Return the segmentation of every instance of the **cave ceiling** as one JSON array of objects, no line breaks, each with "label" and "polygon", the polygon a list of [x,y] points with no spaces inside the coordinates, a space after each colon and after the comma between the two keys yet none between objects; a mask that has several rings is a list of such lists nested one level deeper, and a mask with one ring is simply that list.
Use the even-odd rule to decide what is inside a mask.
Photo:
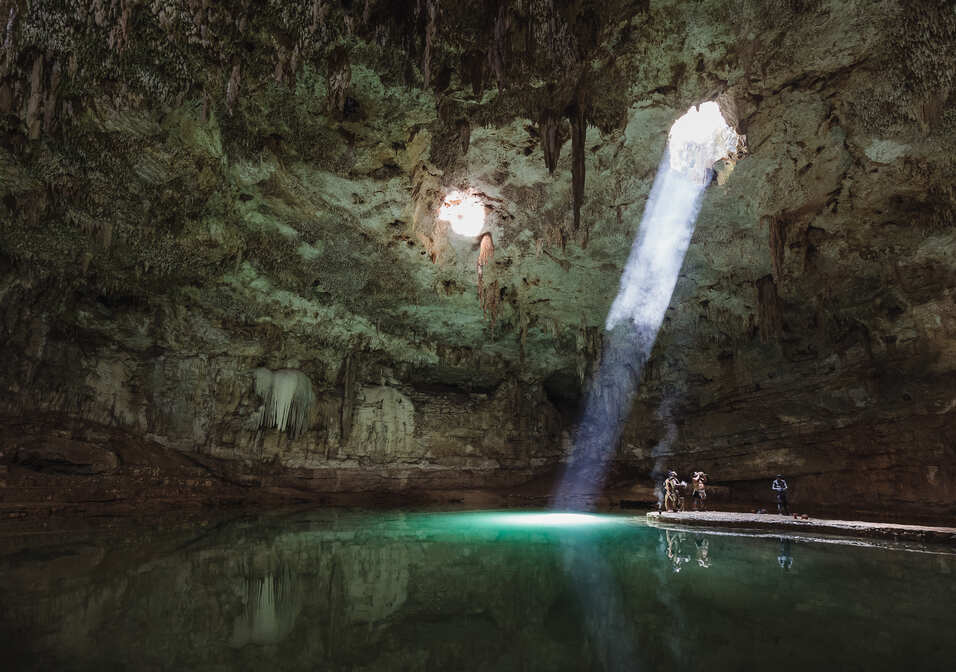
[{"label": "cave ceiling", "polygon": [[[602,324],[616,291],[672,122],[694,104],[715,99],[738,132],[746,135],[748,153],[710,186],[647,377],[647,394],[694,386],[701,406],[731,388],[726,367],[767,372],[809,359],[825,370],[830,357],[881,360],[950,376],[954,357],[954,110],[952,106],[956,25],[952,3],[719,0],[688,3],[612,0],[213,2],[1,1],[4,37],[0,60],[0,259],[1,295],[29,300],[51,334],[144,357],[172,351],[239,357],[250,366],[302,368],[319,384],[336,385],[347,357],[360,356],[364,379],[489,390],[508,378],[547,383],[555,395],[573,400],[600,350]],[[494,249],[478,288],[479,240],[457,236],[435,215],[446,192],[469,189],[484,201]]]}]

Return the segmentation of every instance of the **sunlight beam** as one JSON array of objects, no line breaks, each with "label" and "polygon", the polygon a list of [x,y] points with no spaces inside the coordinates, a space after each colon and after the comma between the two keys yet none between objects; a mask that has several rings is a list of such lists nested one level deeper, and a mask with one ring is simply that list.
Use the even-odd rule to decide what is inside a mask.
[{"label": "sunlight beam", "polygon": [[693,234],[704,191],[710,182],[715,161],[734,156],[742,139],[725,122],[716,103],[709,102],[692,109],[672,126],[667,147],[645,207],[641,224],[620,281],[620,288],[606,319],[603,355],[588,390],[585,408],[563,476],[553,499],[553,508],[568,509],[593,508],[593,495],[600,492],[622,428],[628,417],[644,364],[649,357],[672,296],[682,264]]}]

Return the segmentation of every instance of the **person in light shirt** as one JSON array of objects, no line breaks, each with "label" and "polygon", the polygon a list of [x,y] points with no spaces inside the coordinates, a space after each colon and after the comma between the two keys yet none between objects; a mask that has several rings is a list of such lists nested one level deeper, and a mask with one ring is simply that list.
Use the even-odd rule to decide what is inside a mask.
[{"label": "person in light shirt", "polygon": [[664,481],[665,499],[664,503],[666,512],[676,512],[681,510],[683,504],[680,490],[681,484],[675,471],[669,471],[667,479]]},{"label": "person in light shirt", "polygon": [[692,491],[693,506],[694,510],[703,510],[707,496],[705,486],[707,479],[707,475],[701,471],[695,471],[692,477]]}]

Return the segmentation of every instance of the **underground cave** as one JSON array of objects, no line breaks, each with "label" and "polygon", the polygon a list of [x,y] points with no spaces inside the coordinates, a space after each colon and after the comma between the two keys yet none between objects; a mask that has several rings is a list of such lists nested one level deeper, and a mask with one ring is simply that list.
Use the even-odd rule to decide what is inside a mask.
[{"label": "underground cave", "polygon": [[0,668],[12,670],[657,670],[667,668],[822,670],[947,669],[952,666],[956,557],[956,8],[952,0],[279,0],[0,0]]}]

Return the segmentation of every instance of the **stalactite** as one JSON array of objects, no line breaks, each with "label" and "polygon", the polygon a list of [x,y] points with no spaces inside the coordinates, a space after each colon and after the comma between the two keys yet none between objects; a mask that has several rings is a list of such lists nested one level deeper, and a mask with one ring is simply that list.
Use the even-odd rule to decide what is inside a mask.
[{"label": "stalactite", "polygon": [[782,271],[783,267],[787,234],[787,225],[785,221],[775,216],[768,216],[764,219],[767,219],[769,238],[769,244],[775,281],[779,283],[782,277]]},{"label": "stalactite", "polygon": [[485,283],[484,270],[493,263],[494,255],[494,246],[492,235],[486,231],[480,238],[479,245],[479,253],[476,265],[477,277],[477,287],[478,300],[484,315],[489,321],[493,330],[500,308],[500,290],[497,278],[489,283]]},{"label": "stalactite", "polygon": [[582,384],[586,381],[589,375],[601,358],[603,353],[603,337],[600,330],[594,327],[585,327],[576,333],[576,367],[579,380]]},{"label": "stalactite", "polygon": [[131,15],[131,8],[126,0],[122,0],[118,9],[114,1],[113,12],[118,11],[117,22],[111,29],[108,42],[111,50],[118,52],[122,52],[127,48],[129,40],[129,27]]},{"label": "stalactite", "polygon": [[521,304],[516,300],[513,305],[518,313],[519,333],[519,364],[524,367],[526,357],[527,335],[532,321],[528,313],[521,309]]},{"label": "stalactite", "polygon": [[431,66],[433,47],[437,31],[438,15],[439,7],[438,0],[425,0],[426,26],[423,63],[424,88],[428,89],[431,82]]},{"label": "stalactite", "polygon": [[511,17],[509,9],[509,0],[498,0],[497,11],[493,31],[493,38],[489,57],[492,69],[495,73],[499,90],[506,85],[505,65],[507,57],[510,35]]},{"label": "stalactite", "polygon": [[227,111],[231,114],[234,105],[238,98],[239,94],[241,77],[240,76],[240,64],[236,61],[232,68],[229,80],[228,81],[226,91],[226,97]]},{"label": "stalactite", "polygon": [[337,47],[330,55],[328,62],[328,95],[327,104],[331,115],[338,116],[344,113],[347,90],[351,81],[351,70],[347,53],[343,47]]},{"label": "stalactite", "polygon": [[44,60],[42,55],[38,55],[34,61],[31,74],[30,87],[30,96],[28,100],[26,114],[26,124],[30,139],[37,139],[40,134],[41,125],[39,113],[43,97],[43,68]]},{"label": "stalactite", "polygon": [[313,403],[315,399],[310,379],[303,372],[292,369],[283,369],[273,372],[266,368],[257,368],[254,373],[255,392],[265,402],[260,421],[260,427],[273,427],[281,431],[287,431],[292,440],[302,435],[308,428]]},{"label": "stalactite", "polygon": [[463,118],[456,121],[457,132],[457,136],[460,153],[463,156],[467,154],[470,144],[471,127],[469,121]]},{"label": "stalactite", "polygon": [[[585,159],[585,150],[587,123],[585,106],[579,95],[570,114],[572,143],[572,178],[573,212],[573,232],[576,236],[580,229],[580,213],[584,197],[585,175],[586,166]],[[587,232],[585,233],[583,246],[586,246]]]},{"label": "stalactite", "polygon": [[484,267],[492,262],[494,257],[494,246],[492,236],[489,232],[485,232],[481,237],[479,247],[479,253],[476,266],[477,274],[478,296],[480,302],[483,294],[483,283]]},{"label": "stalactite", "polygon": [[562,144],[561,131],[561,118],[551,109],[547,109],[542,112],[539,123],[539,131],[546,165],[550,174],[553,174],[558,162]]},{"label": "stalactite", "polygon": [[61,70],[59,62],[54,62],[51,73],[49,87],[46,99],[44,103],[43,128],[44,132],[49,133],[52,131],[55,121],[55,116],[57,97],[57,91],[61,77]]},{"label": "stalactite", "polygon": [[782,311],[776,285],[772,276],[768,275],[757,280],[756,285],[758,293],[758,309],[759,329],[761,342],[767,343],[779,336],[782,329]]},{"label": "stalactite", "polygon": [[18,12],[16,4],[11,4],[6,18],[3,43],[2,45],[3,53],[3,62],[0,68],[0,77],[6,75],[10,70],[15,58],[14,39],[17,18]]}]

